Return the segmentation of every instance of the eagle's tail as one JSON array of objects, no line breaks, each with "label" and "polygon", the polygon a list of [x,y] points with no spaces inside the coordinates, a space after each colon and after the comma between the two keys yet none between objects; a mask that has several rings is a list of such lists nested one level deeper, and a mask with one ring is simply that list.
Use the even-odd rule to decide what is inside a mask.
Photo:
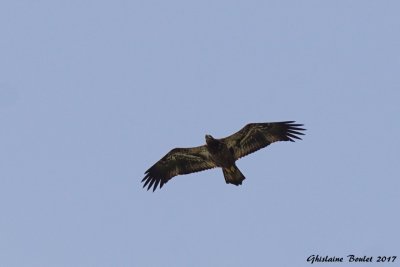
[{"label": "eagle's tail", "polygon": [[227,168],[223,168],[223,172],[225,180],[227,184],[231,183],[232,184],[237,185],[237,186],[242,184],[242,182],[245,178],[245,177],[237,167],[236,165],[233,165]]}]

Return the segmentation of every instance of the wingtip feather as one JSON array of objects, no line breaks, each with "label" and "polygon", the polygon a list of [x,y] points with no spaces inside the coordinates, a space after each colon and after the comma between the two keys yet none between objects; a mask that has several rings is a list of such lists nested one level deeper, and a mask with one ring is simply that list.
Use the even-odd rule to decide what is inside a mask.
[{"label": "wingtip feather", "polygon": [[155,183],[153,188],[153,192],[156,190],[161,180],[159,179],[157,179]]}]

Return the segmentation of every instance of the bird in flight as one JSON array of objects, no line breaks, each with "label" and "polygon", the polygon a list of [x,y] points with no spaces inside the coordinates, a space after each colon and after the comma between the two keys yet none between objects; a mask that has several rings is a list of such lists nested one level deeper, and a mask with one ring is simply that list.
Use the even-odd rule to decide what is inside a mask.
[{"label": "bird in flight", "polygon": [[178,175],[188,174],[218,167],[222,168],[224,177],[227,184],[241,185],[245,177],[234,163],[239,159],[247,155],[278,141],[290,141],[294,143],[295,139],[301,140],[300,136],[305,134],[301,132],[306,130],[302,128],[303,124],[296,124],[295,121],[284,121],[282,122],[258,123],[250,123],[237,132],[225,138],[217,139],[207,134],[205,137],[206,144],[201,146],[186,148],[174,148],[145,172],[145,176],[142,180],[144,189],[147,185],[147,191],[151,188],[155,191],[158,186],[161,188],[172,178]]}]

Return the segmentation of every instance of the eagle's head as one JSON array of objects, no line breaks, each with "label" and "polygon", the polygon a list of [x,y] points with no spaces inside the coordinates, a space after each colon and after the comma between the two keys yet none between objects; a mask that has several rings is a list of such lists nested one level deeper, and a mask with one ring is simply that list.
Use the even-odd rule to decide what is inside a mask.
[{"label": "eagle's head", "polygon": [[221,145],[222,145],[220,140],[214,138],[210,135],[206,135],[205,137],[206,141],[206,145],[207,147],[210,151],[211,153],[212,151],[216,152],[221,149]]},{"label": "eagle's head", "polygon": [[215,140],[214,137],[210,136],[212,135],[206,134],[206,143],[209,144]]}]

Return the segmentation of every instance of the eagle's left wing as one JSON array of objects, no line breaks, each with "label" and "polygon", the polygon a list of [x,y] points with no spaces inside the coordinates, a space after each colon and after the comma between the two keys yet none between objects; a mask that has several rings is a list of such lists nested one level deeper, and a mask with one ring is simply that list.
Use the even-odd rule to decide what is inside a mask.
[{"label": "eagle's left wing", "polygon": [[144,183],[143,187],[149,186],[147,188],[148,191],[153,185],[153,192],[160,184],[160,188],[174,176],[196,172],[216,167],[215,163],[210,159],[210,155],[205,145],[197,147],[189,148],[177,148],[173,149],[145,172],[145,176],[142,180]]},{"label": "eagle's left wing", "polygon": [[293,121],[285,121],[283,122],[261,123],[252,123],[248,124],[239,131],[221,140],[226,143],[229,149],[233,152],[235,160],[245,156],[269,145],[274,142],[281,141],[289,141],[294,142],[294,139],[302,139],[297,135],[305,135],[299,131],[303,131],[306,129],[300,128],[304,124],[297,124]]}]

